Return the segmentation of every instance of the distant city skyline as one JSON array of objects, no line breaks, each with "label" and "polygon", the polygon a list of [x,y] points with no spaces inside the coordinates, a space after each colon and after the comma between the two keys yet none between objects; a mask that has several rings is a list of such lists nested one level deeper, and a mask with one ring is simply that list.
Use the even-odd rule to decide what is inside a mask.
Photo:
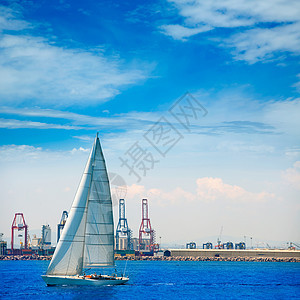
[{"label": "distant city skyline", "polygon": [[224,235],[241,241],[244,237],[252,237],[253,244],[271,241],[275,243],[300,242],[300,133],[300,64],[300,1],[291,1],[287,4],[276,0],[266,2],[256,1],[165,1],[143,2],[78,1],[24,2],[14,1],[0,1],[0,231],[10,242],[10,229],[15,212],[23,212],[31,234],[40,234],[42,225],[49,224],[52,230],[52,242],[56,241],[56,230],[63,210],[69,211],[95,136],[99,134],[112,185],[115,226],[118,220],[117,200],[121,197],[126,199],[126,213],[133,236],[137,238],[141,217],[141,199],[148,198],[151,223],[164,244],[182,244],[193,241],[200,242],[218,236],[223,225]]}]

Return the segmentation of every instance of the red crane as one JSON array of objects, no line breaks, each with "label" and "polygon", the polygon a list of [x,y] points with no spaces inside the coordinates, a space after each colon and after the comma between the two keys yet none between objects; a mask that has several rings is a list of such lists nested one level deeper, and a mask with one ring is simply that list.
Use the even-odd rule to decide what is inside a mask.
[{"label": "red crane", "polygon": [[148,200],[146,199],[142,199],[142,219],[139,231],[139,251],[141,250],[145,250],[146,246],[143,242],[143,235],[149,237],[149,244],[150,249],[151,247],[153,248],[155,238],[154,235],[154,231],[151,226],[150,219],[148,213]]},{"label": "red crane", "polygon": [[11,229],[11,250],[13,254],[14,246],[14,230],[16,229],[19,231],[25,229],[25,235],[24,248],[27,249],[28,247],[27,241],[28,233],[28,226],[25,222],[24,216],[23,213],[15,213]]}]

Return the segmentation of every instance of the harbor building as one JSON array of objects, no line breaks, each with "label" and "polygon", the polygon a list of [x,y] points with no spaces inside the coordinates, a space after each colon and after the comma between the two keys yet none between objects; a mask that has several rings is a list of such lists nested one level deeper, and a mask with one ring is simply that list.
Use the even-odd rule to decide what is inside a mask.
[{"label": "harbor building", "polygon": [[43,249],[47,249],[51,248],[51,229],[49,225],[43,225],[42,228],[42,247]]},{"label": "harbor building", "polygon": [[7,242],[2,240],[2,238],[3,234],[1,232],[0,235],[0,255],[6,255],[7,249]]}]

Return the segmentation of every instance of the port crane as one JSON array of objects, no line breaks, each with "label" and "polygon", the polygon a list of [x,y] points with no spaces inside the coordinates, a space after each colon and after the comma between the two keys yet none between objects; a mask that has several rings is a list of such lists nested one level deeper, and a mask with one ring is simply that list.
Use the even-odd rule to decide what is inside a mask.
[{"label": "port crane", "polygon": [[132,250],[133,246],[132,245],[132,231],[128,226],[127,217],[126,219],[125,212],[125,200],[123,199],[119,199],[119,221],[117,225],[116,232],[116,250],[121,250],[120,243],[120,238],[121,236],[126,237],[127,241],[126,250]]},{"label": "port crane", "polygon": [[[23,230],[25,231],[24,234],[24,248],[27,249],[28,249],[28,226],[25,221],[23,213],[15,213],[11,228],[11,250],[13,254],[14,248],[14,231],[17,230],[19,232]],[[21,237],[23,236],[19,233],[18,235]],[[23,244],[22,242],[21,246]]]},{"label": "port crane", "polygon": [[[142,219],[139,231],[139,251],[144,250],[145,250],[148,246],[150,251],[157,252],[159,249],[159,245],[155,243],[155,232],[153,228],[152,229],[151,224],[148,212],[148,200],[146,199],[142,199]],[[145,242],[143,238],[144,237],[149,237],[149,245],[146,246]]]}]

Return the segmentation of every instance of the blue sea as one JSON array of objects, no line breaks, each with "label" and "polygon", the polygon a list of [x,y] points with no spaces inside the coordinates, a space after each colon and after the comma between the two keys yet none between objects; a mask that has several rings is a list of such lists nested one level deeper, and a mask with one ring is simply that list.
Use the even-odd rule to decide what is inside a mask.
[{"label": "blue sea", "polygon": [[[44,274],[50,261],[0,261],[0,299],[78,299],[82,300],[91,299],[226,299],[300,299],[300,263],[266,262],[196,262],[188,261],[184,262],[168,261],[127,261],[126,275],[130,275],[130,280],[126,285],[118,286],[94,287],[79,287],[73,286],[57,287],[47,287],[41,278],[41,274]],[[118,270],[123,271],[126,261],[116,261]]]}]

